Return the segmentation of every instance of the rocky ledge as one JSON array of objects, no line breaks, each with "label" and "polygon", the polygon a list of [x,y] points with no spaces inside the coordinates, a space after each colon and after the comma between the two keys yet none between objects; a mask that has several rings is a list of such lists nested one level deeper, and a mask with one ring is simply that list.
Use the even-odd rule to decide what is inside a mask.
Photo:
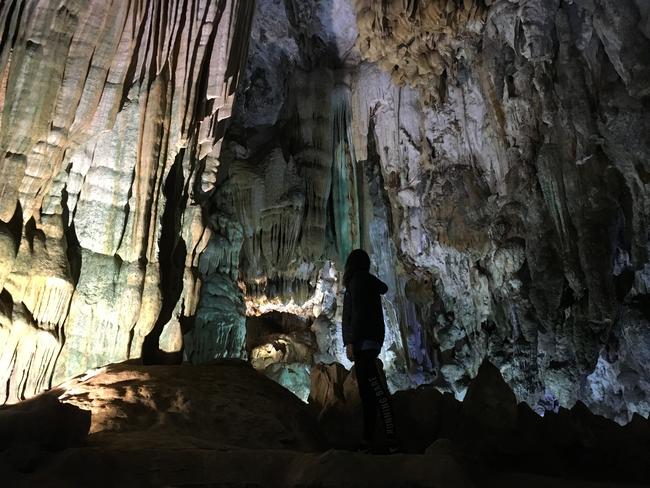
[{"label": "rocky ledge", "polygon": [[0,466],[6,486],[164,486],[183,487],[392,486],[463,487],[554,486],[579,487],[635,486],[650,478],[650,424],[638,417],[624,428],[579,406],[540,418],[517,400],[496,369],[486,362],[469,388],[463,404],[430,388],[397,393],[393,398],[402,435],[402,453],[390,456],[371,455],[340,448],[353,440],[354,378],[337,365],[324,366],[314,373],[309,406],[244,362],[229,360],[201,366],[143,366],[129,361],[89,372],[23,403],[0,408]]}]

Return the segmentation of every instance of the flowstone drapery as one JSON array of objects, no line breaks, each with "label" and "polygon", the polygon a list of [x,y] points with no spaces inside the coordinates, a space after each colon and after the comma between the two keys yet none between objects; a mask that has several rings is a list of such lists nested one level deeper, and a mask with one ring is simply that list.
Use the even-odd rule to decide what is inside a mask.
[{"label": "flowstone drapery", "polygon": [[90,367],[138,356],[160,356],[158,336],[164,337],[161,346],[169,352],[181,349],[181,323],[191,323],[199,296],[198,261],[210,235],[199,206],[214,186],[225,119],[229,118],[240,66],[245,58],[253,1],[83,1],[12,0],[1,3],[2,37],[0,43],[0,182],[1,313],[0,318],[0,402],[19,400]]}]

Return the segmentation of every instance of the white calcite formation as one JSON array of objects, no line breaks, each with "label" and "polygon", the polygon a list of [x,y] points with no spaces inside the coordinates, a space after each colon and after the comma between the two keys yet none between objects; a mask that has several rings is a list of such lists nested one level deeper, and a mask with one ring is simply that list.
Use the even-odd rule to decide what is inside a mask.
[{"label": "white calcite formation", "polygon": [[[405,269],[421,282],[431,280],[434,297],[413,299],[431,360],[437,365],[438,381],[460,396],[485,356],[498,366],[520,400],[544,407],[550,397],[564,407],[581,400],[595,411],[626,423],[634,413],[650,414],[650,338],[646,287],[648,252],[648,165],[650,161],[650,117],[647,110],[650,93],[650,34],[647,29],[650,11],[644,2],[603,0],[584,2],[549,0],[462,2],[442,1],[390,3],[357,1],[361,53],[367,61],[355,72],[353,84],[355,147],[361,160],[368,138],[375,140],[376,150],[366,158],[379,161],[393,214],[393,237]],[[423,42],[439,53],[423,58]]]},{"label": "white calcite formation", "polygon": [[[650,413],[650,328],[647,323],[647,189],[650,154],[648,99],[650,92],[649,8],[639,1],[597,0],[588,2],[532,0],[461,1],[445,0],[390,2],[327,0],[260,1],[254,18],[246,76],[240,86],[235,117],[228,133],[217,211],[230,215],[244,236],[238,261],[241,296],[251,314],[274,308],[312,316],[318,347],[312,361],[347,363],[339,346],[341,288],[336,274],[323,295],[323,267],[332,262],[339,271],[347,251],[358,244],[371,252],[374,270],[392,290],[384,302],[389,337],[383,357],[393,389],[429,381],[461,398],[485,357],[497,365],[519,400],[525,400],[539,412],[583,401],[594,411],[626,423],[634,413]],[[307,307],[319,292],[324,306]]]},{"label": "white calcite formation", "polygon": [[1,40],[0,45],[0,186],[0,402],[14,402],[50,386],[52,379],[68,378],[91,367],[142,355],[155,357],[163,352],[178,352],[182,344],[182,325],[194,316],[199,296],[199,256],[211,236],[200,208],[214,187],[225,121],[230,115],[240,67],[245,56],[253,2],[233,0],[214,2],[206,0],[88,1],[11,0],[0,3]]}]

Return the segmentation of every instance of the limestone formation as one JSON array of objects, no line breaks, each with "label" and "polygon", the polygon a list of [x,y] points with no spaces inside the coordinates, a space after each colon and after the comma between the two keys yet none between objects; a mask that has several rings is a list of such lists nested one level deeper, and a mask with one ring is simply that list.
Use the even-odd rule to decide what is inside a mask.
[{"label": "limestone formation", "polygon": [[[648,416],[647,364],[642,359],[650,343],[645,325],[642,284],[647,262],[645,167],[650,153],[647,106],[650,42],[645,27],[649,12],[640,2],[599,0],[591,2],[519,0],[483,2],[356,2],[360,35],[359,48],[366,59],[380,65],[362,64],[353,78],[352,99],[356,154],[365,160],[364,141],[373,140],[376,148],[366,156],[379,162],[393,216],[393,237],[405,268],[421,280],[431,280],[434,298],[414,302],[428,354],[438,371],[437,384],[447,384],[460,397],[485,356],[497,364],[519,398],[533,405],[552,397],[568,408],[580,399],[596,411],[626,423],[636,411]],[[441,39],[429,50],[440,75],[437,83],[420,67],[427,63],[419,56],[426,32]],[[385,70],[399,52],[403,60],[396,71]],[[447,12],[435,18],[429,12]]]},{"label": "limestone formation", "polygon": [[357,44],[364,58],[374,62],[385,72],[390,73],[392,80],[398,85],[420,86],[435,101],[446,98],[447,78],[456,77],[468,55],[465,51],[473,50],[480,37],[486,20],[487,9],[483,0],[417,0],[378,2],[371,0],[355,0],[359,37]]},{"label": "limestone formation", "polygon": [[[337,348],[339,311],[313,305],[322,269],[330,260],[339,271],[346,250],[358,244],[371,251],[374,269],[391,289],[384,303],[389,338],[383,360],[393,389],[426,382],[461,397],[486,356],[497,365],[517,397],[540,411],[583,401],[596,411],[626,423],[636,411],[648,415],[645,312],[646,226],[645,167],[650,151],[646,110],[649,66],[648,11],[640,2],[539,0],[378,2],[327,0],[274,2],[260,0],[251,33],[251,48],[227,139],[220,209],[245,228],[239,268],[243,297],[250,315],[274,308],[313,317],[318,346],[315,361],[338,361],[350,366]],[[321,298],[331,304],[341,292],[336,281]]]},{"label": "limestone formation", "polygon": [[[260,1],[252,25],[250,50],[244,75],[238,93],[233,120],[228,129],[221,157],[220,178],[211,209],[223,224],[213,240],[234,257],[225,259],[236,268],[230,275],[232,300],[245,300],[247,315],[260,315],[274,310],[310,318],[317,348],[307,356],[295,353],[296,340],[285,337],[260,345],[259,349],[247,351],[259,368],[299,361],[308,368],[320,362],[342,361],[349,367],[340,342],[341,287],[338,280],[346,257],[354,247],[372,247],[375,270],[391,287],[385,306],[389,326],[386,349],[381,357],[391,371],[390,380],[393,389],[419,383],[427,377],[422,364],[428,360],[422,353],[412,360],[405,346],[409,329],[406,309],[414,311],[403,297],[401,279],[396,273],[397,250],[390,240],[387,217],[390,213],[379,189],[378,172],[359,164],[353,120],[355,116],[353,77],[360,56],[354,47],[357,34],[353,5],[346,0],[323,1],[319,3]],[[187,341],[207,342],[197,327]],[[309,389],[308,376],[301,374],[303,384],[295,388],[305,393]],[[199,304],[198,317],[214,303],[207,299]],[[231,240],[230,234],[242,231],[242,243]],[[240,338],[245,333],[240,321]],[[227,355],[240,354],[229,349]]]},{"label": "limestone formation", "polygon": [[[221,357],[249,358],[260,369],[306,398],[311,373],[334,361],[350,367],[340,344],[341,273],[348,251],[359,246],[370,251],[374,272],[390,286],[384,302],[388,338],[381,356],[391,390],[426,384],[461,398],[486,357],[497,367],[517,398],[541,413],[582,402],[592,410],[623,423],[650,412],[650,330],[648,322],[648,195],[650,148],[650,9],[641,0],[393,0],[301,0],[134,2],[15,0],[2,3],[0,54],[0,178],[0,329],[3,400],[15,401],[88,368],[144,354],[143,360],[204,362]],[[251,346],[250,318],[274,312],[298,315],[308,326],[299,331],[272,330]]]},{"label": "limestone formation", "polygon": [[201,207],[214,185],[225,121],[230,115],[239,71],[245,56],[253,1],[87,1],[9,0],[0,5],[0,24],[3,28],[0,46],[0,158],[0,244],[2,293],[0,402],[20,400],[50,386],[52,378],[62,379],[106,363],[140,356],[147,335],[154,356],[160,348],[179,352],[182,338],[179,324],[192,323],[200,291],[198,264],[211,232],[201,214]]}]

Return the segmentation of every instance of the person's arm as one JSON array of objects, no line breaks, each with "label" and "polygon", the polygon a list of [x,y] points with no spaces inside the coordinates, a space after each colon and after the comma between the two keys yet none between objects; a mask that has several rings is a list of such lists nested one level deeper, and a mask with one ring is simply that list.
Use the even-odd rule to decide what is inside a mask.
[{"label": "person's arm", "polygon": [[363,304],[361,303],[363,299],[362,290],[360,290],[361,283],[358,277],[352,277],[349,283],[344,296],[343,327],[343,341],[345,346],[347,358],[351,361],[355,361],[354,351],[355,331],[358,325],[360,311],[363,310]]},{"label": "person's arm", "polygon": [[354,332],[352,322],[352,299],[350,291],[346,290],[345,295],[344,293],[342,320],[342,335],[343,343],[346,347],[354,342]]},{"label": "person's arm", "polygon": [[377,289],[380,295],[386,294],[388,290],[388,286],[382,281],[378,278],[374,277],[377,285]]},{"label": "person's arm", "polygon": [[347,344],[346,347],[346,355],[349,361],[353,362],[355,361],[354,348],[353,344]]}]

